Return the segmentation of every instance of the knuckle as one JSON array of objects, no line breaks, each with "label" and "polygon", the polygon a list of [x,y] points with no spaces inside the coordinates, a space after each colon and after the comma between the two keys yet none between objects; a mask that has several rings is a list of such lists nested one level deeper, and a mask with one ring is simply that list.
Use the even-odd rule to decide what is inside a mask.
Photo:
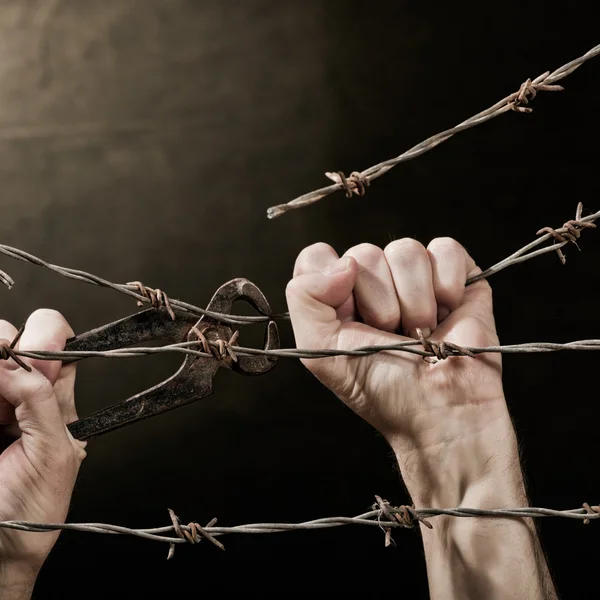
[{"label": "knuckle", "polygon": [[304,248],[299,254],[295,262],[294,273],[309,271],[319,267],[315,265],[320,265],[324,257],[328,258],[333,256],[337,258],[337,255],[333,247],[326,243],[322,242],[318,242]]},{"label": "knuckle", "polygon": [[382,249],[375,245],[370,243],[362,243],[349,249],[346,253],[347,256],[352,256],[359,264],[364,269],[368,269],[372,268],[381,261],[384,256]]},{"label": "knuckle", "polygon": [[47,320],[51,319],[56,320],[64,320],[63,315],[55,309],[43,308],[39,308],[34,311],[30,316],[30,320],[32,318],[43,320]]},{"label": "knuckle", "polygon": [[379,311],[376,313],[370,312],[362,315],[364,318],[375,324],[380,329],[387,331],[394,331],[397,329],[399,322],[399,312],[395,312],[391,310]]},{"label": "knuckle", "polygon": [[410,262],[417,258],[425,256],[427,258],[427,252],[424,246],[416,240],[412,238],[403,238],[399,240],[395,240],[386,246],[384,250],[385,256],[392,259],[396,262]]},{"label": "knuckle", "polygon": [[324,242],[317,242],[308,246],[301,251],[298,258],[300,260],[311,261],[320,256],[324,255],[328,255],[335,252],[332,246]]},{"label": "knuckle", "polygon": [[457,241],[453,238],[449,237],[439,237],[432,240],[428,246],[428,251],[450,254],[463,254],[464,250],[463,246]]},{"label": "knuckle", "polygon": [[299,283],[297,278],[293,278],[289,280],[286,286],[285,291],[286,298],[294,297],[298,295],[300,291],[301,287]]}]

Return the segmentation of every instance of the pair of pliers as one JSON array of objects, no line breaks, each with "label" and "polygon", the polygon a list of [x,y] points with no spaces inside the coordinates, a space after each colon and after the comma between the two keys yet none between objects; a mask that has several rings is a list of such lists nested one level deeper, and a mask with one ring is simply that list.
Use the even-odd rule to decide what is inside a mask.
[{"label": "pair of pliers", "polygon": [[[178,371],[165,381],[147,390],[71,423],[68,427],[74,437],[80,440],[85,440],[182,406],[208,396],[213,392],[212,380],[220,366],[225,366],[238,373],[245,375],[258,375],[268,372],[275,366],[277,358],[271,355],[234,355],[225,343],[234,339],[234,332],[231,325],[204,315],[199,320],[196,316],[177,315],[174,321],[164,307],[149,309],[81,334],[67,341],[65,351],[103,351],[122,348],[150,340],[163,340],[173,343],[200,341],[204,343],[205,350],[209,350],[208,343],[216,349],[210,357],[187,355]],[[207,312],[231,314],[233,302],[244,299],[265,316],[270,314],[270,307],[265,297],[256,285],[243,278],[237,278],[226,283],[217,290],[207,307]],[[264,346],[266,350],[279,349],[280,345],[277,324],[273,321],[269,321],[266,329]],[[202,350],[202,345],[194,349]]]}]

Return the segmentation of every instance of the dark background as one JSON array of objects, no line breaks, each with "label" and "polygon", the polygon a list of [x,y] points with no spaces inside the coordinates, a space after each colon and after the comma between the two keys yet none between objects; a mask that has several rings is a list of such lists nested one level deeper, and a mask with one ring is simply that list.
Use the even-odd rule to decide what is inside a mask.
[{"label": "dark background", "polygon": [[[406,235],[425,243],[443,234],[460,240],[484,269],[532,240],[542,225],[560,226],[583,200],[586,214],[598,210],[599,59],[592,60],[563,81],[565,92],[537,96],[533,115],[511,113],[459,135],[417,160],[401,165],[374,183],[363,199],[339,194],[270,222],[265,209],[327,184],[325,170],[361,170],[402,152],[428,136],[456,124],[519,88],[520,82],[572,60],[600,42],[596,20],[586,9],[595,3],[571,3],[552,10],[547,2],[432,2],[68,0],[0,1],[0,241],[34,253],[54,263],[87,270],[119,283],[139,279],[176,297],[205,306],[216,288],[231,277],[244,276],[261,286],[275,311],[286,310],[284,292],[297,253],[308,244],[324,240],[341,252],[364,240],[381,246]],[[356,515],[370,508],[375,493],[397,503],[409,501],[385,441],[311,377],[297,360],[282,360],[270,375],[249,380],[224,371],[218,375],[214,395],[196,404],[92,441],[75,491],[69,520],[148,527],[168,524],[168,506],[185,522],[218,517],[222,525]],[[224,538],[224,554],[209,544],[179,547],[173,560],[166,562],[167,547],[151,541],[73,532],[63,533],[39,579],[35,598],[140,597],[165,589],[166,597],[240,591],[289,595],[307,585],[315,591],[356,592],[364,580],[373,594],[389,589],[410,598],[428,597],[420,534],[409,530],[396,533],[397,547],[385,549],[380,530],[356,528]],[[506,393],[522,445],[532,505],[566,509],[598,502],[596,381],[597,355],[590,353],[507,356],[503,364]],[[495,311],[501,342],[566,341],[600,337],[597,315],[600,239],[594,231],[584,234],[580,253],[570,246],[565,268],[552,254],[494,275]],[[1,258],[0,264],[17,282],[12,291],[0,290],[1,316],[19,324],[37,307],[57,308],[78,333],[137,310],[133,301],[114,292],[70,281],[38,268]],[[598,525],[549,519],[540,526],[543,542],[562,597],[597,597]],[[171,355],[125,360],[94,359],[80,364],[76,390],[81,416],[163,380],[180,364]],[[260,343],[261,333],[242,330],[241,343]],[[294,345],[290,327],[282,325],[284,347]]]}]

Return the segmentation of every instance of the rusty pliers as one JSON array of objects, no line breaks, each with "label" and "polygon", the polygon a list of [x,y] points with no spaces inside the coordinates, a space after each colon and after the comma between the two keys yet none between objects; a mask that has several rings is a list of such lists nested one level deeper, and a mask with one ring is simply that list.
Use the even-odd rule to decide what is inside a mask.
[{"label": "rusty pliers", "polygon": [[[106,350],[121,348],[152,340],[163,340],[173,343],[200,341],[198,350],[214,348],[211,356],[186,355],[183,363],[175,374],[161,383],[123,401],[100,410],[68,425],[73,436],[80,440],[85,440],[182,406],[208,396],[213,392],[212,380],[220,366],[225,366],[238,373],[245,375],[259,375],[267,372],[275,366],[277,358],[270,355],[235,355],[229,348],[234,332],[231,325],[204,315],[200,318],[193,316],[178,316],[174,321],[164,308],[152,308],[84,333],[68,340],[65,349],[69,351]],[[225,283],[216,292],[207,307],[208,312],[230,314],[233,303],[238,300],[245,300],[264,315],[270,315],[270,307],[265,297],[256,285],[245,279],[239,278]],[[265,334],[264,349],[279,349],[279,335],[276,323],[269,320]]]}]

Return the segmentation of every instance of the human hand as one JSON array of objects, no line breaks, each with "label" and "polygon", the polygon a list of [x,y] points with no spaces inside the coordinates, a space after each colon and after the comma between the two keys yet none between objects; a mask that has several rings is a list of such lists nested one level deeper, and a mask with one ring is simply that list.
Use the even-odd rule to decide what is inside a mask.
[{"label": "human hand", "polygon": [[[414,330],[421,327],[425,336],[465,346],[498,345],[493,314],[491,287],[483,279],[467,287],[465,281],[481,271],[460,243],[450,238],[436,238],[426,248],[413,239],[406,238],[390,243],[384,250],[369,244],[354,246],[340,260],[334,249],[325,244],[315,244],[303,250],[298,257],[286,293],[292,323],[298,347],[313,349],[329,348],[348,349],[369,345],[391,344],[417,337]],[[432,364],[417,355],[395,352],[382,352],[366,357],[338,357],[303,360],[309,370],[351,408],[380,431],[400,455],[450,442],[486,428],[498,418],[507,416],[501,380],[501,358],[499,354],[483,354],[476,357],[454,357]]]},{"label": "human hand", "polygon": [[[394,449],[407,490],[417,506],[494,508],[528,505],[515,434],[503,394],[500,354],[481,354],[475,357],[450,357],[433,365],[417,355],[398,352],[382,352],[364,357],[335,357],[303,360],[308,369],[351,408],[380,431]],[[300,252],[286,294],[297,347],[311,349],[351,349],[362,346],[393,344],[415,337],[415,328],[421,328],[426,338],[451,342],[461,346],[497,345],[490,286],[484,279],[465,287],[467,279],[481,272],[464,248],[452,238],[437,238],[426,248],[411,238],[394,241],[383,250],[365,243],[352,248],[340,259],[332,247],[317,243]],[[432,530],[422,528],[431,599],[500,597],[557,598],[532,520],[458,519],[439,516]]]},{"label": "human hand", "polygon": [[[21,358],[33,368],[29,373],[10,359],[0,363],[0,520],[22,520],[61,523],[65,520],[78,471],[85,454],[85,443],[74,439],[65,425],[77,419],[74,401],[75,363],[63,366],[60,361],[46,361]],[[36,533],[0,528],[0,597],[5,598],[29,598],[38,572],[58,538],[59,532]],[[67,339],[75,334],[60,313],[49,310],[38,310],[30,316],[17,346],[21,350],[63,350]],[[14,326],[4,320],[0,322],[0,344],[10,344],[17,332]]]}]

